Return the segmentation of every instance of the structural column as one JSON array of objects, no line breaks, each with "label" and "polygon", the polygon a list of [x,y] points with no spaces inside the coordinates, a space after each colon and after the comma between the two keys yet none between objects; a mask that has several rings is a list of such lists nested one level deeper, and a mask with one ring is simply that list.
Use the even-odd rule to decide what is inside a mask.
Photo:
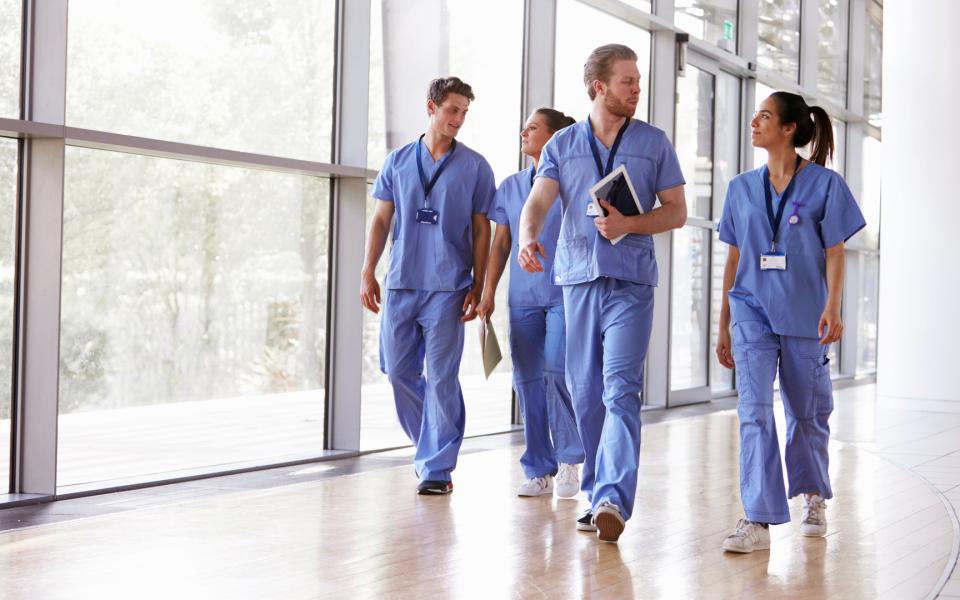
[{"label": "structural column", "polygon": [[[326,445],[327,449],[355,451],[359,449],[361,417],[362,337],[356,333],[362,331],[363,317],[359,297],[360,274],[364,255],[364,236],[367,193],[366,178],[337,178],[334,183],[331,241],[332,257],[328,357],[328,411],[326,421]],[[370,52],[369,48],[371,3],[340,0],[338,7],[339,17],[337,72],[337,91],[334,163],[366,169],[369,72]]]},{"label": "structural column", "polygon": [[[50,495],[56,492],[57,430],[58,418],[60,298],[65,144],[62,138],[32,138],[25,141],[20,184],[20,232],[18,248],[17,341],[14,390],[15,416],[14,466],[12,492]],[[22,111],[24,119],[64,126],[67,46],[67,0],[31,0],[27,5],[24,51],[24,100]]]},{"label": "structural column", "polygon": [[883,58],[883,162],[881,239],[884,250],[880,265],[878,383],[878,394],[908,401],[923,400],[954,401],[960,409],[960,387],[955,376],[960,357],[960,318],[956,308],[960,290],[960,254],[957,242],[958,187],[956,179],[960,122],[955,118],[952,103],[960,94],[960,81],[954,76],[960,43],[954,28],[960,20],[960,4],[954,0],[928,0],[920,6],[909,2],[884,3]]}]

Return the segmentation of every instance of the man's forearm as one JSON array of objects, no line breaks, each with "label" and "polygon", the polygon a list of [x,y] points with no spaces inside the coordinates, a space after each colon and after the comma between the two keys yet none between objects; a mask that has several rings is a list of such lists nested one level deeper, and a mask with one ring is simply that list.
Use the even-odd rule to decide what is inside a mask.
[{"label": "man's forearm", "polygon": [[385,248],[387,237],[387,227],[384,227],[380,221],[374,220],[371,226],[367,244],[364,263],[362,271],[372,273],[374,272]]},{"label": "man's forearm", "polygon": [[627,217],[629,232],[638,234],[653,235],[682,227],[686,220],[686,210],[685,206],[671,203],[654,209],[648,213]]},{"label": "man's forearm", "polygon": [[486,269],[487,259],[490,249],[490,228],[489,223],[484,216],[484,220],[483,224],[475,223],[473,227],[474,231],[473,258],[473,287],[482,289]]}]

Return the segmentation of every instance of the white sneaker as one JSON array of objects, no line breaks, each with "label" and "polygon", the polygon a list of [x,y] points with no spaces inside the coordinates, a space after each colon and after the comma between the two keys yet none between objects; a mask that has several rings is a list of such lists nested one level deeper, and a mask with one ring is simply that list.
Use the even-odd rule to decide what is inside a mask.
[{"label": "white sneaker", "polygon": [[766,528],[759,524],[740,518],[734,531],[723,542],[722,546],[725,551],[741,553],[749,553],[755,550],[766,550],[770,548],[770,537],[769,528]]},{"label": "white sneaker", "polygon": [[532,497],[549,494],[553,493],[553,478],[550,474],[541,477],[537,477],[525,480],[519,487],[517,492],[518,496],[527,497]]},{"label": "white sneaker", "polygon": [[815,493],[811,495],[804,495],[804,506],[800,528],[802,536],[811,537],[823,537],[827,531],[827,521],[825,515],[826,504],[824,499]]},{"label": "white sneaker", "polygon": [[559,498],[575,498],[579,492],[580,482],[578,467],[574,464],[570,464],[560,463],[556,479],[556,493]]},{"label": "white sneaker", "polygon": [[625,526],[625,522],[617,506],[609,501],[603,500],[595,511],[593,519],[598,531],[598,538],[602,541],[616,543]]}]

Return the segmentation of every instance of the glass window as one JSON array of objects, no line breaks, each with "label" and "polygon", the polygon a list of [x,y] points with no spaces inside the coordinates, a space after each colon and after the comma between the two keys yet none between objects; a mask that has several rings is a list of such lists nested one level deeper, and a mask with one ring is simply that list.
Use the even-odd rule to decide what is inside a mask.
[{"label": "glass window", "polygon": [[670,386],[673,391],[708,385],[708,344],[710,340],[710,307],[708,301],[710,283],[709,279],[710,245],[711,229],[687,226],[673,232],[673,245],[671,291],[671,351]]},{"label": "glass window", "polygon": [[736,47],[737,0],[676,0],[674,21],[676,25],[693,35],[703,40],[717,45],[722,49],[735,53]]},{"label": "glass window", "polygon": [[230,463],[264,463],[322,454],[327,296],[327,252],[330,181],[325,179],[76,148],[66,149],[62,283],[58,481],[62,485],[143,476]]},{"label": "glass window", "polygon": [[[764,100],[777,90],[771,88],[757,81],[755,89],[755,104],[754,111],[757,111]],[[753,151],[754,163],[753,168],[759,168],[766,164],[767,158],[767,151],[761,148],[753,147]],[[748,122],[746,131],[749,132],[750,125]]]},{"label": "glass window", "polygon": [[765,0],[758,3],[758,62],[760,66],[776,71],[795,81],[799,81],[800,14],[800,0]]},{"label": "glass window", "polygon": [[11,420],[11,373],[13,342],[13,308],[14,286],[15,212],[17,192],[17,168],[18,156],[17,141],[10,139],[0,138],[0,201],[0,494],[7,493],[9,477]]},{"label": "glass window", "polygon": [[686,76],[677,79],[677,92],[679,100],[677,105],[676,124],[676,146],[681,169],[686,180],[685,195],[689,216],[710,218],[713,200],[713,142],[714,76],[710,73],[688,65]]},{"label": "glass window", "polygon": [[[741,86],[739,78],[721,71],[717,76],[716,101],[715,142],[716,148],[714,164],[717,187],[714,191],[714,203],[713,220],[718,221],[721,215],[727,187],[731,179],[739,172],[740,158],[740,112],[741,108],[740,93]],[[727,390],[733,388],[733,371],[720,365],[713,350],[716,346],[722,298],[723,275],[728,249],[727,244],[720,242],[715,232],[713,236],[712,253],[710,303],[710,344],[708,353],[710,357],[710,384],[713,390]]]},{"label": "glass window", "polygon": [[427,125],[426,102],[428,83],[436,77],[455,75],[471,85],[476,96],[458,139],[479,152],[490,162],[498,181],[519,170],[519,130],[525,116],[520,115],[523,47],[523,3],[507,0],[471,3],[452,0],[412,3],[402,0],[372,0],[368,162],[370,168],[379,169],[389,151],[417,139]]},{"label": "glass window", "polygon": [[555,73],[554,80],[554,107],[579,120],[586,119],[592,106],[583,83],[583,66],[591,51],[600,46],[611,43],[625,44],[638,54],[638,65],[641,75],[641,93],[635,117],[647,121],[649,112],[650,62],[651,33],[574,0],[560,0],[557,4]]},{"label": "glass window", "polygon": [[634,7],[647,12],[652,12],[652,4],[651,0],[622,0],[623,3]]},{"label": "glass window", "polygon": [[842,106],[846,106],[847,74],[847,48],[849,0],[819,0],[819,23],[818,76],[817,83],[819,93]]},{"label": "glass window", "polygon": [[181,142],[326,162],[330,160],[333,100],[335,0],[295,0],[267,3],[257,0],[239,0],[227,3],[208,0],[173,0],[161,3],[141,3],[118,0],[91,0],[70,3],[66,118],[68,125]]},{"label": "glass window", "polygon": [[19,91],[21,48],[21,34],[22,0],[0,0],[0,66],[0,117],[13,118],[19,118]]},{"label": "glass window", "polygon": [[882,4],[874,0],[868,0],[865,36],[864,61],[864,115],[871,124],[879,127],[881,123],[882,97],[882,51],[883,9]]},{"label": "glass window", "polygon": [[841,175],[846,174],[844,169],[846,134],[846,123],[842,121],[832,118],[832,125],[835,149],[832,159],[828,159],[826,166]]},{"label": "glass window", "polygon": [[710,336],[708,352],[710,359],[710,385],[713,391],[725,391],[733,388],[734,371],[720,365],[714,350],[718,341],[719,321],[722,304],[723,279],[729,246],[719,240],[718,234],[714,233],[712,246],[711,285],[710,295],[711,303],[711,318],[709,334]]},{"label": "glass window", "polygon": [[862,144],[862,191],[859,200],[866,222],[866,227],[851,240],[855,244],[868,248],[879,249],[879,240],[881,213],[881,190],[882,170],[881,141],[871,136],[864,136]]},{"label": "glass window", "polygon": [[718,221],[721,216],[728,183],[740,172],[740,144],[742,133],[740,124],[741,120],[741,79],[722,71],[717,75],[715,136],[716,152],[715,160],[716,178],[718,188],[714,194],[713,220]]},{"label": "glass window", "polygon": [[860,261],[860,273],[858,306],[857,357],[857,374],[876,372],[877,348],[878,314],[879,254],[863,252],[854,254],[855,259]]}]

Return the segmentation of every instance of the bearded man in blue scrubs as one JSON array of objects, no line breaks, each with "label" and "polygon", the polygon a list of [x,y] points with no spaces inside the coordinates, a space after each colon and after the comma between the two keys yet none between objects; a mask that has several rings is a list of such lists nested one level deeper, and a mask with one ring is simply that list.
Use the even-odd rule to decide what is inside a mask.
[{"label": "bearded man in blue scrubs", "polygon": [[[481,297],[491,230],[486,216],[495,193],[493,170],[481,155],[456,141],[474,95],[470,86],[456,77],[438,78],[430,83],[426,105],[430,125],[420,138],[390,153],[376,179],[371,195],[378,200],[369,233],[361,286],[361,302],[370,312],[379,313],[382,295],[374,273],[385,246],[391,223],[395,216],[380,335],[381,368],[391,381],[400,425],[416,448],[415,461],[419,494],[448,494],[453,488],[451,477],[464,435],[465,410],[458,374],[463,347],[464,323],[474,318]],[[423,377],[425,358],[428,376]]]},{"label": "bearded man in blue scrubs", "polygon": [[[641,92],[636,54],[627,46],[612,44],[594,49],[584,66],[584,83],[593,105],[588,119],[557,132],[544,148],[537,176],[521,217],[519,263],[530,273],[544,270],[539,258],[546,254],[538,238],[545,216],[559,194],[561,201],[561,227],[553,269],[553,281],[563,287],[567,339],[577,341],[567,346],[566,375],[585,455],[581,489],[586,492],[592,505],[576,523],[580,531],[596,531],[600,540],[616,543],[634,509],[640,444],[640,393],[652,322],[654,289],[658,276],[652,235],[683,226],[686,219],[684,181],[674,148],[663,131],[633,118]],[[643,212],[629,217],[601,198],[602,212],[594,206],[588,190],[620,164],[625,167]],[[662,206],[653,208],[657,198]]]}]

